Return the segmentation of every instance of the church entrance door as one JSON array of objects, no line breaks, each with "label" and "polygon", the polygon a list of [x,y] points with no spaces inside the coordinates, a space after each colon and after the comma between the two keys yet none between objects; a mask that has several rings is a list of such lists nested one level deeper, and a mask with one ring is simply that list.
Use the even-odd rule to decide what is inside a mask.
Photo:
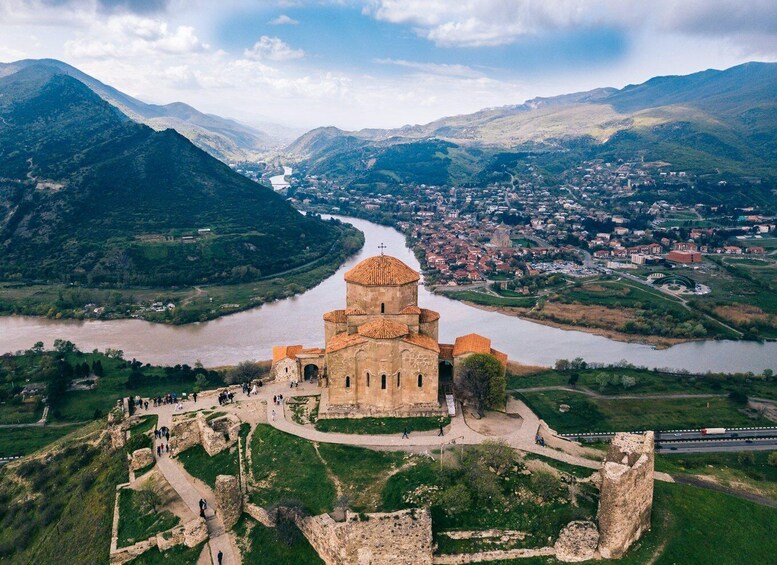
[{"label": "church entrance door", "polygon": [[305,381],[309,381],[316,380],[319,375],[319,368],[314,364],[309,364],[304,367],[303,374]]}]

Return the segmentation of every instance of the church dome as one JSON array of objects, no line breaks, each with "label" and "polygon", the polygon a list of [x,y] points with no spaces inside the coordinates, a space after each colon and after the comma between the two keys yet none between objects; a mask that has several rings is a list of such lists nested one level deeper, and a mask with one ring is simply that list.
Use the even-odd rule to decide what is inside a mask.
[{"label": "church dome", "polygon": [[405,336],[409,333],[409,328],[404,324],[386,319],[382,318],[359,326],[358,331],[360,336],[376,339],[393,339]]},{"label": "church dome", "polygon": [[390,286],[403,285],[416,282],[420,279],[420,275],[397,258],[386,255],[381,255],[369,258],[359,263],[345,274],[344,278],[346,282],[367,286]]}]

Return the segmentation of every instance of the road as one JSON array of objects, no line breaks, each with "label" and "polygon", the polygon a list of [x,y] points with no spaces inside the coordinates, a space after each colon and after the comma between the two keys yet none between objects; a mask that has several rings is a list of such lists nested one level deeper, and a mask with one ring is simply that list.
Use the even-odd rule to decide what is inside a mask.
[{"label": "road", "polygon": [[[656,432],[656,449],[665,452],[691,453],[708,452],[731,452],[761,450],[777,450],[777,427],[765,427],[763,428],[744,428],[728,429],[724,434],[706,435],[699,430],[686,430]],[[566,439],[578,439],[584,443],[588,442],[607,441],[612,437],[613,433],[589,433],[585,434],[560,434]]]}]

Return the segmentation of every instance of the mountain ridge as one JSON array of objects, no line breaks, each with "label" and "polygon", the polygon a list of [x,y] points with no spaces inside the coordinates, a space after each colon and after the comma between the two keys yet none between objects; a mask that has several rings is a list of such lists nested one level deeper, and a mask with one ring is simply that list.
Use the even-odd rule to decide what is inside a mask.
[{"label": "mountain ridge", "polygon": [[174,129],[192,141],[197,146],[223,161],[254,161],[269,150],[282,146],[286,138],[276,136],[280,126],[275,126],[275,134],[270,134],[232,119],[202,112],[184,102],[174,102],[162,105],[145,103],[110,86],[66,63],[55,59],[27,59],[8,63],[0,63],[0,77],[9,75],[27,67],[49,67],[69,75],[83,83],[105,100],[118,108],[131,119],[149,126],[158,131],[170,128]]}]

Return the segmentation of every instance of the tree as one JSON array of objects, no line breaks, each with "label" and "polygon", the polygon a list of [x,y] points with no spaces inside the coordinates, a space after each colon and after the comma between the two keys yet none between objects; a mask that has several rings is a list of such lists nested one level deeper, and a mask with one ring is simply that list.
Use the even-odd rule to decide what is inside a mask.
[{"label": "tree", "polygon": [[53,343],[55,351],[63,355],[73,353],[78,351],[77,347],[71,342],[67,340],[57,339]]},{"label": "tree", "polygon": [[573,387],[576,386],[580,376],[578,372],[575,372],[571,373],[568,380],[568,384]]},{"label": "tree", "polygon": [[227,370],[224,376],[224,381],[228,384],[236,384],[248,382],[259,378],[264,375],[266,371],[266,367],[259,362],[245,361],[238,364],[238,365]]},{"label": "tree", "polygon": [[469,490],[465,484],[459,483],[444,489],[437,497],[436,503],[447,515],[451,516],[459,514],[469,509],[472,501]]},{"label": "tree", "polygon": [[751,466],[755,464],[755,457],[753,452],[749,451],[738,452],[737,459],[738,463],[743,466]]},{"label": "tree", "polygon": [[35,343],[31,349],[31,351],[35,354],[40,354],[43,352],[44,348],[44,343],[41,341],[39,341]]},{"label": "tree", "polygon": [[502,406],[505,400],[506,386],[505,369],[495,356],[488,354],[472,354],[463,360],[455,382],[459,395],[470,400],[474,405],[479,415],[483,415],[485,409]]},{"label": "tree", "polygon": [[152,512],[156,513],[158,508],[161,503],[161,499],[154,485],[150,480],[144,486],[136,491],[138,497],[139,507],[147,514]]},{"label": "tree", "polygon": [[774,451],[768,454],[767,463],[771,466],[777,467],[777,451]]},{"label": "tree", "polygon": [[729,400],[737,404],[743,404],[741,405],[747,404],[748,400],[747,394],[740,390],[732,390],[728,396]]}]

